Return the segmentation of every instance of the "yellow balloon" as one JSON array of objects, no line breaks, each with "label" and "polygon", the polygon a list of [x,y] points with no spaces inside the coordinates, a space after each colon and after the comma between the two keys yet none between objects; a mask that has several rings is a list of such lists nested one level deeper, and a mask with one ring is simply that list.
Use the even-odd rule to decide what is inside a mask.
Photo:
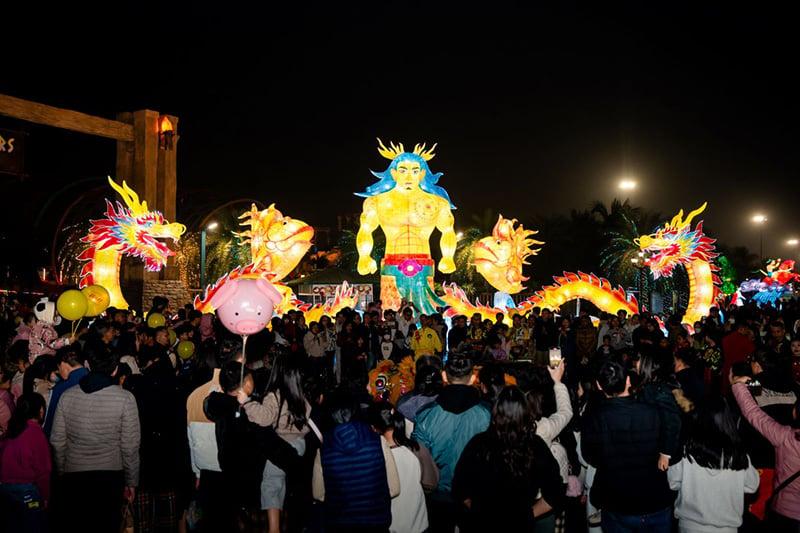
[{"label": "yellow balloon", "polygon": [[72,321],[77,320],[84,317],[88,306],[88,302],[86,297],[80,290],[70,289],[61,294],[58,298],[56,304],[58,312],[63,318]]},{"label": "yellow balloon", "polygon": [[177,353],[180,358],[184,360],[187,359],[193,355],[195,349],[195,345],[192,341],[184,340],[179,343],[177,347]]},{"label": "yellow balloon", "polygon": [[173,329],[169,329],[169,339],[170,345],[174,345],[177,339],[177,337],[175,332]]},{"label": "yellow balloon", "polygon": [[110,303],[110,294],[102,285],[91,285],[81,289],[87,300],[87,310],[85,316],[88,317],[92,317],[97,316],[106,310]]},{"label": "yellow balloon", "polygon": [[151,328],[155,328],[166,325],[165,317],[160,313],[154,313],[150,313],[147,317],[147,325]]}]

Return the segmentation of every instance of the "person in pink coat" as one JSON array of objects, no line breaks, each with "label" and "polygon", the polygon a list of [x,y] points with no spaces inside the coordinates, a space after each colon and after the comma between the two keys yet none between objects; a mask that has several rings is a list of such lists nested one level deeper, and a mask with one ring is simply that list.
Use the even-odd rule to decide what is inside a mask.
[{"label": "person in pink coat", "polygon": [[[800,401],[795,404],[793,425],[783,425],[778,423],[758,406],[746,384],[750,377],[744,376],[734,376],[731,371],[729,377],[733,393],[745,419],[775,447],[775,472],[773,486],[774,490],[800,470],[800,429],[799,419]],[[786,486],[774,497],[771,508],[773,512],[767,516],[770,521],[769,530],[774,532],[789,531],[800,531],[800,476]]]}]

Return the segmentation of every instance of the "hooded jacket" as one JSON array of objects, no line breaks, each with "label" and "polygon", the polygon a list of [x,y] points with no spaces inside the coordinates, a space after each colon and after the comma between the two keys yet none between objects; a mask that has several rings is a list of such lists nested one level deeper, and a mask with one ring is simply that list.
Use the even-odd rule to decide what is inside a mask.
[{"label": "hooded jacket", "polygon": [[412,437],[430,450],[434,461],[440,470],[438,491],[449,493],[455,467],[465,446],[475,435],[484,431],[488,428],[490,420],[490,412],[480,401],[480,394],[477,388],[467,385],[454,385],[444,387],[436,400],[421,408],[417,413]]}]

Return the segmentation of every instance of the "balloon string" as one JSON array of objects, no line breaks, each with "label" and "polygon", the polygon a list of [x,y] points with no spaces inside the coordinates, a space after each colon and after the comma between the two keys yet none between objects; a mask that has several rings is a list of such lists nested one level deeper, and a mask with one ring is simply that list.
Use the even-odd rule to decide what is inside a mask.
[{"label": "balloon string", "polygon": [[240,388],[243,388],[244,369],[246,361],[246,342],[249,335],[242,335],[243,342],[242,351],[242,362],[241,367],[240,384]]},{"label": "balloon string", "polygon": [[79,318],[77,321],[73,320],[72,322],[72,326],[71,330],[72,334],[72,337],[75,337],[78,329],[78,327],[82,319],[83,318]]}]

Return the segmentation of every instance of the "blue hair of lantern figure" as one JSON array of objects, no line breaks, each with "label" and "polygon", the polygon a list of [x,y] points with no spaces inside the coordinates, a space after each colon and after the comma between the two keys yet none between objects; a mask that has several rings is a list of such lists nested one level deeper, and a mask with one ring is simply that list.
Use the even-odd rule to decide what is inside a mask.
[{"label": "blue hair of lantern figure", "polygon": [[449,196],[445,189],[436,185],[443,173],[433,173],[429,168],[426,160],[419,155],[413,153],[403,152],[394,158],[385,171],[381,172],[369,171],[380,181],[368,187],[364,193],[355,193],[356,196],[363,197],[370,197],[390,191],[396,186],[396,182],[391,175],[391,169],[397,169],[399,162],[409,161],[419,163],[421,169],[425,174],[419,185],[422,190],[446,200],[452,209],[457,209],[450,200]]}]

